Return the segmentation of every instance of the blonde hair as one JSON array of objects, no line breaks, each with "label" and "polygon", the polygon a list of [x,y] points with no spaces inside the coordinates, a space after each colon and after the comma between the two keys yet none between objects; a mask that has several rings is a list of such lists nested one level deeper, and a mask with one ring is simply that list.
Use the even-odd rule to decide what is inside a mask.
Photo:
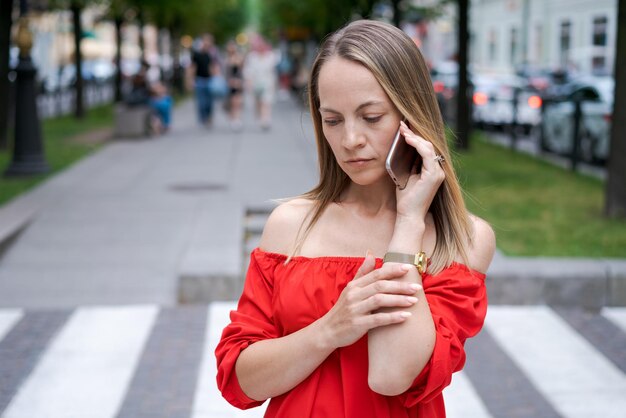
[{"label": "blonde hair", "polygon": [[434,220],[437,236],[434,252],[430,257],[429,273],[436,273],[452,263],[459,254],[467,265],[467,249],[471,239],[471,225],[458,180],[451,163],[443,122],[432,86],[429,72],[423,56],[411,38],[399,29],[391,25],[377,21],[359,20],[351,23],[328,37],[321,47],[313,64],[308,87],[308,100],[316,137],[320,175],[318,186],[301,196],[313,201],[314,205],[298,231],[293,256],[298,253],[310,231],[321,216],[328,204],[339,201],[340,196],[351,180],[339,166],[323,133],[321,116],[318,110],[320,105],[318,80],[321,68],[329,59],[336,56],[361,64],[371,72],[400,113],[405,117],[412,129],[433,144],[437,154],[443,155],[447,162],[443,164],[445,179],[429,208]]}]

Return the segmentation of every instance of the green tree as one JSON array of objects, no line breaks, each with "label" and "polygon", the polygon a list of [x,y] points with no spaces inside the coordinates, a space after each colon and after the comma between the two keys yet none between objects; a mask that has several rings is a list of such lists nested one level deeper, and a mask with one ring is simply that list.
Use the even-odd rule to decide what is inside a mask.
[{"label": "green tree", "polygon": [[248,22],[249,9],[247,0],[223,0],[217,1],[195,0],[188,0],[184,2],[177,0],[133,0],[143,11],[146,22],[153,23],[158,27],[192,35],[197,35],[208,32],[214,36],[217,43],[221,44],[241,31]]},{"label": "green tree", "polygon": [[[367,11],[363,1],[345,0],[315,0],[295,2],[288,0],[264,0],[260,6],[261,20],[259,29],[265,34],[271,36],[276,36],[276,27],[282,30],[299,29],[298,32],[307,31],[315,38],[319,39],[349,22],[355,13],[359,12],[363,13]],[[373,5],[373,1],[366,3]]]},{"label": "green tree", "polygon": [[82,63],[83,59],[80,46],[83,35],[83,30],[81,20],[81,16],[84,9],[91,5],[103,4],[105,0],[50,0],[49,5],[50,9],[70,10],[72,14],[73,29],[74,35],[74,45],[75,51],[74,56],[74,60],[76,72],[75,87],[75,99],[74,114],[76,118],[84,118],[86,110],[84,104],[83,94],[84,88],[84,82],[82,76]]}]

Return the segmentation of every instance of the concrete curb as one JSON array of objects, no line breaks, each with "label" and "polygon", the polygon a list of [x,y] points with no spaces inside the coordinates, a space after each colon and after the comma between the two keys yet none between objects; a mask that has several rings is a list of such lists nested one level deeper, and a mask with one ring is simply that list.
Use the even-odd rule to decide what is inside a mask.
[{"label": "concrete curb", "polygon": [[500,256],[495,259],[487,273],[487,284],[489,291],[490,304],[547,304],[557,306],[579,306],[589,309],[598,309],[604,306],[626,306],[626,260],[593,259],[529,257],[506,257]]},{"label": "concrete curb", "polygon": [[[243,288],[243,282],[241,270],[243,253],[242,249],[243,245],[242,238],[244,215],[243,210],[235,211],[225,211],[217,213],[207,205],[199,209],[191,242],[182,258],[178,275],[178,302],[183,304],[190,303],[204,303],[219,300],[233,300],[238,298]],[[237,207],[241,205],[228,205]]]}]

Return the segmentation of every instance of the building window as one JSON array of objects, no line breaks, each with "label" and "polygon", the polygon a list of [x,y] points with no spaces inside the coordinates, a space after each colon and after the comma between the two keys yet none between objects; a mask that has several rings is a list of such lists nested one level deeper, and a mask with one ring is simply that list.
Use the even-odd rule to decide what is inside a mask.
[{"label": "building window", "polygon": [[607,70],[606,53],[608,20],[606,16],[602,16],[593,18],[593,24],[592,43],[593,47],[592,66],[592,72],[603,72]]},{"label": "building window", "polygon": [[571,45],[571,21],[562,21],[560,27],[560,63],[562,67],[567,67],[569,62],[569,57]]},{"label": "building window", "polygon": [[593,19],[593,45],[598,46],[605,47],[607,44],[607,19],[606,15],[601,17],[597,17]]},{"label": "building window", "polygon": [[497,58],[497,36],[496,32],[493,28],[489,34],[489,41],[488,45],[489,51],[489,60],[491,63],[495,63]]},{"label": "building window", "polygon": [[518,51],[518,32],[517,28],[511,28],[510,37],[510,62],[514,67],[517,63]]}]

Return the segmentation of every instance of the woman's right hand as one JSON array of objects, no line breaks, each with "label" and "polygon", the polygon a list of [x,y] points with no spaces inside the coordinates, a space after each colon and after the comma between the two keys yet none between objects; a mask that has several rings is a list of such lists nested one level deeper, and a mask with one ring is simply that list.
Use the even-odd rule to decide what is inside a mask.
[{"label": "woman's right hand", "polygon": [[416,304],[417,298],[413,295],[422,287],[415,283],[408,283],[397,280],[405,275],[412,267],[406,264],[386,263],[379,269],[375,269],[375,259],[369,252],[357,273],[344,289],[335,305],[320,320],[326,344],[334,349],[353,344],[371,329],[387,325],[401,323],[411,316],[409,312],[398,310],[390,311],[382,308],[406,308]]}]

